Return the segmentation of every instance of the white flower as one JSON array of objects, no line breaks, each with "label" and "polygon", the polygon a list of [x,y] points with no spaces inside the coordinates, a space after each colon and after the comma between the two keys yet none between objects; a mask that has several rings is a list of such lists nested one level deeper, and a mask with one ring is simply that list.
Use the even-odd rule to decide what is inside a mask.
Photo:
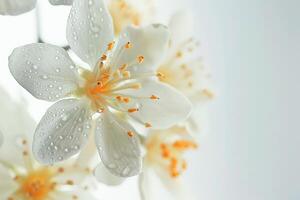
[{"label": "white flower", "polygon": [[80,200],[95,199],[89,192],[89,188],[87,188],[83,181],[91,180],[92,177],[90,171],[86,168],[79,168],[73,165],[73,162],[64,163],[57,166],[50,166],[48,167],[42,166],[32,160],[31,152],[29,148],[31,135],[34,129],[35,123],[30,117],[27,111],[21,103],[15,102],[0,88],[0,93],[1,97],[0,104],[1,111],[0,116],[0,128],[4,135],[3,145],[0,149],[0,199],[11,200],[47,200],[76,199]]},{"label": "white flower", "polygon": [[[140,172],[142,162],[138,137],[135,130],[125,119],[130,119],[147,127],[160,128],[166,128],[186,119],[191,110],[191,104],[185,97],[169,86],[157,81],[155,68],[160,62],[168,45],[168,31],[164,25],[152,25],[139,29],[132,27],[126,28],[121,34],[118,41],[114,42],[114,33],[112,20],[102,0],[93,0],[87,1],[75,0],[72,7],[67,26],[67,38],[72,50],[84,61],[89,64],[91,70],[84,69],[75,65],[66,52],[62,48],[47,44],[31,44],[15,49],[9,59],[9,65],[11,73],[20,84],[34,96],[39,99],[51,101],[59,101],[49,108],[36,129],[33,146],[33,152],[39,162],[49,164],[64,160],[78,153],[86,143],[89,136],[95,135],[95,141],[103,164],[115,175],[123,177],[133,176]],[[101,114],[101,118],[94,118],[97,113]],[[72,98],[59,100],[66,97]]]},{"label": "white flower", "polygon": [[189,13],[183,12],[176,12],[171,19],[169,25],[171,36],[170,41],[170,45],[168,50],[168,54],[157,70],[163,75],[159,77],[161,81],[168,84],[179,90],[186,95],[193,104],[195,108],[188,122],[191,131],[196,132],[200,131],[202,125],[203,116],[201,116],[203,109],[202,110],[204,104],[215,96],[211,89],[211,76],[207,68],[203,64],[201,59],[198,55],[198,42],[193,39],[192,36],[194,26],[193,21]]},{"label": "white flower", "polygon": [[184,185],[181,185],[180,175],[187,169],[187,163],[185,159],[183,154],[188,150],[195,150],[198,146],[194,139],[190,137],[189,132],[185,127],[181,126],[175,126],[169,129],[158,131],[151,131],[145,139],[143,143],[146,149],[146,154],[144,160],[144,166],[143,171],[140,175],[140,190],[142,199],[156,199],[153,197],[154,193],[153,189],[157,188],[155,182],[152,178],[153,174],[157,176],[165,187],[172,194],[178,198],[176,199],[189,199],[184,192]]}]

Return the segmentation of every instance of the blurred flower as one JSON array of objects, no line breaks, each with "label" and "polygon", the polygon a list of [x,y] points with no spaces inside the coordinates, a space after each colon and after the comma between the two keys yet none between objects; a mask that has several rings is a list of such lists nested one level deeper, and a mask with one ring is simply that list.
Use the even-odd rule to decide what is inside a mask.
[{"label": "blurred flower", "polygon": [[194,26],[192,17],[186,12],[176,12],[171,19],[169,25],[171,36],[168,51],[166,58],[162,63],[157,70],[161,74],[160,81],[168,84],[176,88],[186,95],[191,100],[194,105],[193,113],[188,121],[190,130],[193,132],[199,132],[202,118],[198,114],[202,112],[196,112],[203,107],[203,105],[214,97],[214,93],[211,89],[211,75],[208,70],[203,64],[201,59],[198,55],[198,43],[192,36]]},{"label": "blurred flower", "polygon": [[181,198],[178,196],[185,196],[187,194],[181,194],[184,188],[181,184],[180,175],[186,170],[188,166],[183,154],[188,150],[195,150],[198,146],[194,139],[190,136],[188,131],[185,127],[181,126],[175,126],[165,130],[156,131],[152,131],[148,134],[143,143],[146,149],[146,154],[144,160],[144,166],[143,171],[140,175],[140,190],[142,199],[153,199],[152,194],[151,188],[156,184],[151,178],[154,172],[166,188],[179,199]]},{"label": "blurred flower", "polygon": [[95,133],[95,140],[102,162],[113,175],[124,177],[133,176],[140,172],[142,159],[139,146],[139,140],[135,130],[125,119],[129,115],[129,119],[139,123],[148,128],[167,128],[185,119],[191,111],[191,104],[184,96],[169,86],[157,80],[155,68],[161,60],[167,47],[169,35],[166,27],[158,24],[150,25],[140,29],[129,26],[120,35],[119,39],[115,44],[113,25],[111,18],[102,0],[92,0],[88,1],[74,0],[67,26],[67,38],[72,50],[93,69],[88,70],[75,65],[64,49],[48,44],[32,44],[17,48],[13,52],[9,59],[9,65],[11,73],[19,83],[35,97],[42,100],[55,101],[65,97],[74,97],[59,101],[49,108],[36,129],[33,145],[33,153],[40,162],[48,164],[64,160],[78,153],[86,143],[89,135]]},{"label": "blurred flower", "polygon": [[88,168],[79,168],[73,165],[73,162],[64,163],[57,166],[52,166],[46,167],[40,165],[33,160],[31,154],[29,147],[31,135],[30,134],[34,129],[35,124],[23,104],[13,101],[6,92],[4,92],[0,87],[0,93],[1,97],[0,102],[1,113],[0,114],[0,129],[5,133],[3,145],[0,149],[0,199],[15,200],[42,200],[51,199],[55,200],[68,199],[76,199],[80,200],[91,199],[96,199],[89,194],[89,189],[83,181],[87,181],[88,177],[92,177]]},{"label": "blurred flower", "polygon": [[131,25],[139,26],[147,24],[149,24],[150,20],[153,16],[153,1],[151,0],[107,0],[108,2],[108,7],[113,19],[114,25],[115,34],[117,35],[121,33],[121,32],[126,26]]}]

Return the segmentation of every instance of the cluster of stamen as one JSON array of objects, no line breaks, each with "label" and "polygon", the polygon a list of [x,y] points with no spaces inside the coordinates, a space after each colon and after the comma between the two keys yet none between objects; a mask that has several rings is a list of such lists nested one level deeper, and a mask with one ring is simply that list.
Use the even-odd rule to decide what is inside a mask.
[{"label": "cluster of stamen", "polygon": [[185,140],[177,140],[171,144],[163,143],[160,144],[161,157],[168,162],[168,166],[167,168],[169,172],[169,175],[174,178],[178,177],[181,173],[187,169],[187,165],[186,161],[182,158],[182,154],[184,151],[197,148],[197,144],[191,141]]},{"label": "cluster of stamen", "polygon": [[[93,110],[100,113],[104,112],[106,110],[129,114],[139,112],[138,104],[134,107],[124,106],[127,104],[134,102],[144,98],[154,102],[160,99],[157,95],[153,94],[146,96],[136,96],[122,93],[122,91],[130,89],[131,90],[138,90],[142,88],[142,84],[139,82],[140,78],[144,78],[156,76],[158,75],[154,73],[132,74],[130,72],[130,68],[142,64],[146,58],[142,55],[138,55],[135,60],[130,63],[124,63],[116,67],[114,63],[118,63],[119,55],[126,51],[130,50],[133,46],[132,42],[128,42],[118,49],[116,56],[112,56],[112,51],[114,50],[115,42],[110,42],[107,46],[106,52],[100,57],[94,72],[84,70],[81,76],[85,79],[85,83],[84,87],[79,89],[77,95],[86,95],[91,101],[91,105]],[[153,127],[150,122],[138,122],[142,123],[147,128]],[[132,137],[133,133],[128,130],[128,136]]]},{"label": "cluster of stamen", "polygon": [[[24,165],[24,167],[19,166],[15,167],[13,163],[8,163],[4,161],[0,160],[0,165],[2,165],[12,172],[13,177],[11,178],[18,184],[18,189],[14,193],[9,196],[7,200],[16,200],[20,199],[29,200],[42,200],[50,198],[50,193],[56,192],[59,187],[64,186],[73,186],[75,183],[73,179],[69,179],[64,182],[56,182],[55,177],[59,176],[65,173],[67,169],[62,167],[40,167],[36,168],[36,167],[33,163],[29,149],[27,140],[22,139],[20,143],[22,147],[22,154]],[[76,197],[77,200],[79,198],[75,195],[72,195],[72,198]]]},{"label": "cluster of stamen", "polygon": [[167,83],[174,86],[179,89],[184,91],[187,93],[191,93],[191,95],[202,96],[206,97],[211,100],[214,96],[213,92],[207,88],[202,89],[194,83],[197,82],[200,77],[195,77],[196,71],[203,73],[203,79],[210,79],[210,74],[206,74],[204,68],[201,64],[196,67],[189,67],[196,63],[201,63],[200,59],[201,58],[196,58],[196,61],[192,56],[192,54],[197,47],[200,45],[195,41],[191,38],[178,45],[175,49],[174,53],[164,64],[159,67],[158,71],[158,77],[160,81]]},{"label": "cluster of stamen", "polygon": [[[194,141],[185,139],[177,139],[170,142],[167,138],[173,135],[168,132],[160,132],[151,136],[146,145],[148,152],[146,158],[153,164],[158,164],[163,167],[171,178],[176,178],[182,174],[187,168],[187,163],[183,157],[184,152],[188,150],[195,150],[198,146]],[[176,129],[177,133],[181,132],[185,132],[187,130],[177,127],[169,130],[171,131]]]}]

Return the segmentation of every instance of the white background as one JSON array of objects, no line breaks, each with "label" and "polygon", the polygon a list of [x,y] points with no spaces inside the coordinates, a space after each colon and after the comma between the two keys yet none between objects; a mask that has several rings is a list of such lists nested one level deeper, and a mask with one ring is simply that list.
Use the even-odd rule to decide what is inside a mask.
[{"label": "white background", "polygon": [[[207,65],[212,67],[217,97],[209,106],[210,112],[210,133],[200,136],[201,146],[198,152],[189,156],[189,170],[186,174],[186,185],[190,185],[193,192],[198,200],[300,200],[300,174],[299,147],[300,139],[299,116],[300,86],[299,82],[300,64],[300,26],[299,1],[292,0],[187,0],[181,2],[181,8],[191,8],[196,22],[196,37],[201,40],[204,59]],[[0,84],[8,89],[13,94],[24,93],[31,102],[30,110],[35,118],[39,119],[47,107],[47,103],[36,100],[23,91],[9,75],[7,65],[7,58],[14,47],[35,41],[35,28],[34,12],[17,17],[0,17]],[[99,193],[99,199],[138,199],[135,178],[116,188],[109,188],[103,187]],[[167,8],[174,10],[180,6],[174,6],[174,0],[165,4],[161,3],[161,10],[168,14]],[[57,18],[49,18],[47,24],[49,29],[56,34]]]}]

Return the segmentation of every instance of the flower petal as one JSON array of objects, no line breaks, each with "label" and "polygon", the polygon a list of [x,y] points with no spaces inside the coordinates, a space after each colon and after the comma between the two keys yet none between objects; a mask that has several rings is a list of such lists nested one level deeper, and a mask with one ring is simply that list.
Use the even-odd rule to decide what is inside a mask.
[{"label": "flower petal", "polygon": [[142,88],[138,90],[127,90],[125,94],[137,97],[132,99],[131,103],[123,104],[127,110],[128,109],[134,107],[140,110],[136,112],[129,113],[133,118],[143,123],[149,123],[154,128],[159,128],[163,129],[168,128],[177,123],[184,121],[189,115],[192,109],[192,105],[188,99],[176,90],[168,85],[151,79],[147,79],[142,82]]},{"label": "flower petal", "polygon": [[1,131],[0,132],[0,148],[2,146],[3,142],[3,135]]},{"label": "flower petal", "polygon": [[180,12],[176,12],[171,18],[169,25],[170,32],[171,36],[172,45],[176,45],[175,46],[189,39],[194,31],[194,25],[193,21],[194,21],[190,13],[189,12],[185,12],[181,11]]},{"label": "flower petal", "polygon": [[125,178],[113,175],[106,167],[101,161],[96,168],[94,172],[94,174],[96,178],[99,182],[104,183],[104,184],[112,186],[119,185],[125,180]]},{"label": "flower petal", "polygon": [[107,111],[103,115],[102,121],[98,121],[96,129],[95,138],[97,148],[103,163],[111,173],[117,176],[126,177],[137,175],[140,172],[142,164],[142,158],[140,149],[138,136],[133,128],[126,122]]},{"label": "flower petal", "polygon": [[[161,61],[167,49],[169,38],[169,33],[168,29],[164,26],[159,24],[154,24],[141,28],[136,28],[132,26],[129,26],[121,33],[113,60],[113,67],[119,67],[125,64],[132,65],[127,69],[132,73],[142,73],[152,71],[156,69],[158,65]],[[137,60],[139,56],[143,56],[143,60],[140,64]],[[130,48],[125,47],[128,42],[130,42]]]},{"label": "flower petal", "polygon": [[0,3],[0,15],[18,15],[27,12],[31,10],[35,7],[36,4],[36,0],[21,0],[23,1],[17,0],[1,0]]},{"label": "flower petal", "polygon": [[74,0],[49,0],[49,2],[53,5],[72,5],[73,1]]},{"label": "flower petal", "polygon": [[77,88],[78,78],[77,70],[70,58],[65,50],[59,47],[47,44],[36,43],[23,46],[15,49],[9,58],[9,65],[10,71],[19,84],[21,85],[34,96],[39,99],[51,101],[55,101],[70,94],[72,92]]},{"label": "flower petal", "polygon": [[82,100],[72,99],[66,99],[60,101],[56,103],[48,109],[46,113],[41,120],[37,128],[34,136],[33,147],[33,152],[37,160],[42,163],[47,164],[51,164],[57,162],[62,161],[76,154],[80,149],[87,141],[89,132],[91,128],[91,119],[89,110],[89,106],[86,102]]},{"label": "flower petal", "polygon": [[84,62],[88,63],[93,68],[99,59],[106,49],[108,44],[113,41],[114,36],[112,19],[103,1],[104,0],[74,0],[74,2],[70,14],[67,25],[67,39],[72,49]]}]

